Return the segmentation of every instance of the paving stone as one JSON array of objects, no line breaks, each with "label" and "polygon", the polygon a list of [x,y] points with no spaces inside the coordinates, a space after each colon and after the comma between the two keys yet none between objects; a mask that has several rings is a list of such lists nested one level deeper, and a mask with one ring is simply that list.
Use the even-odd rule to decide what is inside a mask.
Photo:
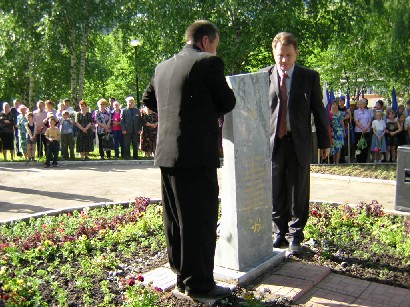
[{"label": "paving stone", "polygon": [[372,283],[360,296],[358,300],[368,306],[375,306],[377,303],[381,306],[410,306],[410,290],[382,284]]},{"label": "paving stone", "polygon": [[301,279],[312,281],[314,285],[318,284],[323,279],[330,274],[330,270],[328,267],[306,264],[299,262],[293,262],[289,263],[285,263],[280,269],[275,272],[275,275],[281,275]]},{"label": "paving stone", "polygon": [[356,298],[352,296],[347,295],[338,293],[333,291],[319,288],[315,287],[295,303],[302,304],[306,306],[313,306],[316,304],[335,307],[338,306],[351,306]]},{"label": "paving stone", "polygon": [[144,274],[143,273],[144,279],[143,285],[149,285],[153,287],[157,287],[164,291],[169,291],[175,287],[176,285],[176,274],[172,272],[173,271],[169,268],[164,267],[160,267],[151,271]]},{"label": "paving stone", "polygon": [[[176,289],[175,288],[172,292],[173,295],[180,299],[189,301],[193,302],[196,301],[204,304],[210,306],[214,306],[216,302],[220,301],[222,299],[215,299],[196,297],[195,300],[189,296],[184,293],[180,292]],[[225,287],[229,287],[232,291],[236,288],[235,287],[234,285],[218,282],[217,285]]]},{"label": "paving stone", "polygon": [[321,289],[341,294],[342,295],[348,295],[354,297],[358,297],[370,286],[371,282],[365,280],[357,279],[332,273],[325,279],[320,283],[316,286]]},{"label": "paving stone", "polygon": [[302,296],[314,286],[312,281],[296,278],[279,275],[273,275],[263,279],[260,284],[256,288],[257,291],[262,294],[269,299],[273,299],[278,296],[284,297],[290,300],[294,301]]}]

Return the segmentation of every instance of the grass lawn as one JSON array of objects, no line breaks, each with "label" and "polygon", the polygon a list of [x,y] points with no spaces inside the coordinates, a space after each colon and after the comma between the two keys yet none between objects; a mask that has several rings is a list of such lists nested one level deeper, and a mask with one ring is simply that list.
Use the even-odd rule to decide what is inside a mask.
[{"label": "grass lawn", "polygon": [[310,170],[311,172],[316,173],[329,174],[347,176],[379,179],[392,180],[396,180],[396,164],[339,164],[337,165],[311,165]]}]

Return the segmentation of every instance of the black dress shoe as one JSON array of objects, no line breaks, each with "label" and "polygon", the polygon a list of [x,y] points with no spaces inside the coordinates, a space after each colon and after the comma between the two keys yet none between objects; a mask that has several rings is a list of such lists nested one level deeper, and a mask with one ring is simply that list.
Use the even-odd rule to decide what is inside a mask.
[{"label": "black dress shoe", "polygon": [[276,237],[273,242],[273,246],[274,248],[278,248],[285,245],[286,241],[287,242],[285,238],[281,236],[276,236]]},{"label": "black dress shoe", "polygon": [[185,284],[183,282],[182,277],[181,279],[180,275],[177,276],[177,281],[176,288],[179,292],[184,293],[185,293]]},{"label": "black dress shoe", "polygon": [[299,255],[301,252],[301,246],[299,242],[293,241],[291,243],[290,241],[289,248],[289,253],[293,255]]},{"label": "black dress shoe", "polygon": [[208,292],[197,292],[193,290],[189,289],[186,289],[185,294],[191,297],[192,298],[206,298],[218,300],[224,298],[228,297],[232,294],[232,290],[229,288],[216,285],[213,289]]}]

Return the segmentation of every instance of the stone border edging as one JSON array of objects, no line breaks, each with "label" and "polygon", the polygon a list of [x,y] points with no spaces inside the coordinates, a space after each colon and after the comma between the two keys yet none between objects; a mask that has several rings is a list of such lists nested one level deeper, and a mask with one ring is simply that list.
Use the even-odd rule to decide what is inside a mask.
[{"label": "stone border edging", "polygon": [[[0,221],[0,225],[5,224],[10,224],[14,222],[28,221],[32,218],[38,218],[46,216],[46,215],[51,216],[55,216],[60,214],[69,213],[77,210],[81,210],[85,208],[94,209],[108,206],[112,205],[116,205],[129,206],[134,201],[132,200],[128,201],[116,202],[105,202],[89,204],[84,205],[80,205],[68,208],[51,210],[35,213],[25,217],[9,219],[9,220]],[[154,199],[150,199],[150,204],[157,203],[161,201],[161,199],[156,199],[152,198]]]},{"label": "stone border edging", "polygon": [[[336,206],[345,205],[352,207],[356,207],[359,205],[357,204],[341,202],[331,202],[322,200],[314,199],[310,199],[310,201],[308,201],[312,204],[320,204],[318,205],[328,204],[332,206]],[[394,210],[386,209],[383,208],[382,210],[387,213],[395,215],[410,216],[410,212]]]},{"label": "stone border edging", "polygon": [[349,176],[337,175],[330,174],[314,173],[310,173],[311,176],[318,178],[347,181],[356,182],[373,183],[377,183],[391,185],[396,185],[396,181],[394,180],[377,179],[371,178],[366,178]]}]

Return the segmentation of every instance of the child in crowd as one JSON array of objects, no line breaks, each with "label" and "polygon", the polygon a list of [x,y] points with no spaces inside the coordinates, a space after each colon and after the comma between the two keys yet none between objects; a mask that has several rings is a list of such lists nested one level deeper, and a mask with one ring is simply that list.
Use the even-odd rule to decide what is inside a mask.
[{"label": "child in crowd", "polygon": [[375,120],[373,120],[372,124],[373,134],[372,141],[371,150],[373,153],[374,162],[377,163],[381,163],[382,154],[386,152],[386,145],[385,136],[386,124],[384,120],[383,119],[383,114],[381,110],[377,110],[375,114]]},{"label": "child in crowd", "polygon": [[399,125],[398,120],[396,117],[396,112],[395,114],[394,110],[389,110],[388,115],[386,121],[386,141],[387,147],[386,162],[396,162],[396,154],[397,146],[399,145],[398,141],[398,137],[397,134],[399,134],[401,130],[401,126]]},{"label": "child in crowd", "polygon": [[50,163],[52,159],[53,161],[53,166],[58,167],[57,158],[58,160],[59,148],[60,131],[56,126],[58,121],[57,120],[54,116],[50,116],[49,119],[49,126],[50,126],[46,131],[46,137],[48,140],[47,153],[46,162],[44,166],[46,168],[50,167]]},{"label": "child in crowd", "polygon": [[28,112],[26,116],[28,121],[25,125],[26,132],[27,148],[27,157],[28,161],[35,161],[36,145],[36,135],[35,131],[36,131],[35,127],[34,116],[32,112]]},{"label": "child in crowd", "polygon": [[63,117],[60,123],[61,143],[61,153],[64,160],[68,160],[69,158],[73,161],[75,157],[74,152],[74,136],[73,132],[74,122],[70,117],[69,111],[65,110],[61,113]]}]

